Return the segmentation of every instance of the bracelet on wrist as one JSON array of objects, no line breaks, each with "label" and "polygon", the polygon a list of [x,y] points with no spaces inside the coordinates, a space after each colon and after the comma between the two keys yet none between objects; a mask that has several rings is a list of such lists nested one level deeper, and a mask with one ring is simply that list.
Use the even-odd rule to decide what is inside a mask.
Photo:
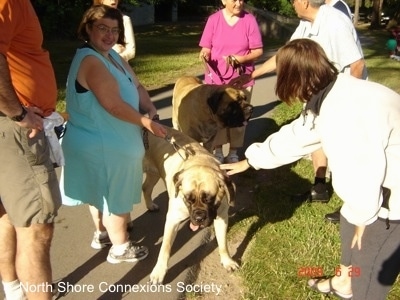
[{"label": "bracelet on wrist", "polygon": [[20,114],[9,118],[12,120],[16,122],[20,122],[24,119],[28,112],[22,104],[21,106],[22,110],[21,114]]}]

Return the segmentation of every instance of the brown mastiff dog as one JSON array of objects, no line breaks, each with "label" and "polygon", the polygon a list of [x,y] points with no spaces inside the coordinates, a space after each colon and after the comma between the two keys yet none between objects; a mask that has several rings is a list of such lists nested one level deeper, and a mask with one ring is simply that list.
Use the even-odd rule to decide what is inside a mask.
[{"label": "brown mastiff dog", "polygon": [[241,90],[232,87],[228,85],[219,85],[203,84],[201,80],[195,77],[188,76],[179,78],[174,85],[172,104],[173,108],[172,115],[172,123],[174,128],[183,132],[202,144],[207,150],[212,151],[213,141],[219,129],[226,128],[240,127],[246,125],[253,111],[253,107],[246,100],[245,93]]},{"label": "brown mastiff dog", "polygon": [[173,243],[180,223],[189,217],[190,228],[194,230],[214,224],[221,262],[225,269],[231,271],[235,270],[240,266],[230,257],[227,247],[226,235],[228,224],[228,208],[233,205],[235,196],[235,186],[225,172],[219,168],[219,162],[202,146],[197,142],[183,133],[166,126],[168,133],[168,139],[163,139],[148,133],[148,143],[144,141],[147,147],[143,165],[146,176],[142,188],[146,205],[149,210],[156,210],[157,206],[152,202],[151,195],[154,187],[160,178],[165,182],[169,200],[168,209],[162,243],[157,262],[150,275],[150,283],[155,284],[161,284],[167,271],[171,248]]}]

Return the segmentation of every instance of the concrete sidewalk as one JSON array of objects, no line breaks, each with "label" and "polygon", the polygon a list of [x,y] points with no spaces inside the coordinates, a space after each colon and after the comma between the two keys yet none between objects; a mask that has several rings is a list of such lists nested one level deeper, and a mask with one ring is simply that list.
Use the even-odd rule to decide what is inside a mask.
[{"label": "concrete sidewalk", "polygon": [[[55,233],[51,250],[51,254],[54,280],[57,284],[60,293],[57,299],[72,299],[76,300],[85,299],[125,299],[166,300],[185,299],[185,293],[200,289],[207,294],[217,294],[217,288],[212,281],[204,282],[200,285],[192,285],[195,280],[192,271],[209,252],[204,245],[208,240],[210,235],[209,229],[192,232],[186,222],[181,225],[171,252],[170,266],[163,285],[157,286],[148,285],[149,275],[156,262],[162,239],[168,198],[163,184],[160,180],[153,193],[154,200],[160,207],[160,211],[156,213],[147,212],[143,203],[135,206],[132,215],[134,228],[131,234],[132,240],[149,247],[150,253],[146,259],[135,264],[125,263],[114,265],[105,261],[109,248],[101,250],[94,250],[90,246],[94,228],[87,206],[68,207],[62,205],[55,226]],[[253,117],[248,126],[246,133],[246,146],[260,136],[268,124],[265,120],[274,107],[278,103],[274,94],[275,76],[258,79],[253,91],[252,103],[255,107]],[[171,125],[171,108],[172,88],[151,97],[158,109],[162,122],[167,125]],[[227,272],[221,267],[221,277]],[[4,296],[1,290],[0,298]]]}]

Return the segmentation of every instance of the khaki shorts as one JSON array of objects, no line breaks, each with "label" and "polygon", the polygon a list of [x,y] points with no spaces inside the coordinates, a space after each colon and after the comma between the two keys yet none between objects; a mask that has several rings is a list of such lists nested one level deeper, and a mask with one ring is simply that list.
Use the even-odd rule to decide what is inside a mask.
[{"label": "khaki shorts", "polygon": [[50,158],[48,141],[43,132],[32,138],[28,137],[29,130],[21,127],[7,117],[0,115],[0,200],[12,224],[19,227],[27,227],[32,224],[41,223],[52,223],[61,204],[61,198],[57,176]]}]

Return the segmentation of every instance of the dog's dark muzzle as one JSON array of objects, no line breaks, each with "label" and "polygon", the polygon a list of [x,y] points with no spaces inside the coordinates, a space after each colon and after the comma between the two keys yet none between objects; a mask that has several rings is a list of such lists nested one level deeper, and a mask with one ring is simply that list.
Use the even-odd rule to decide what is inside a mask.
[{"label": "dog's dark muzzle", "polygon": [[203,225],[207,218],[207,212],[203,210],[194,210],[192,214],[192,221],[197,225]]},{"label": "dog's dark muzzle", "polygon": [[203,228],[207,227],[211,225],[213,220],[209,215],[207,211],[201,210],[195,210],[191,213],[190,220],[190,227],[192,231],[195,231],[199,229],[199,228]]},{"label": "dog's dark muzzle", "polygon": [[247,122],[249,121],[252,115],[254,108],[252,105],[249,105],[245,107],[243,111],[244,113],[246,123]]},{"label": "dog's dark muzzle", "polygon": [[236,101],[231,102],[219,116],[220,120],[225,128],[232,128],[246,126],[252,114],[253,110],[253,106],[250,104],[243,98]]}]

